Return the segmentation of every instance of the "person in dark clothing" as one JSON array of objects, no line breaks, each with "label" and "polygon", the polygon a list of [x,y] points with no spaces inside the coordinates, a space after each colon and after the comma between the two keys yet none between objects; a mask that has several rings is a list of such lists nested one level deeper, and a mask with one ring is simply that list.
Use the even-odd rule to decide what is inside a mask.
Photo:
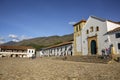
[{"label": "person in dark clothing", "polygon": [[105,60],[105,49],[102,49],[101,53],[102,51],[102,56]]}]

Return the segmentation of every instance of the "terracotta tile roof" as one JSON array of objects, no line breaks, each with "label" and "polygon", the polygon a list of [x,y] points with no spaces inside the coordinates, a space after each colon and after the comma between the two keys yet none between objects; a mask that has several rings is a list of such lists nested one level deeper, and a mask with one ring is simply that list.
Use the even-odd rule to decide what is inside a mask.
[{"label": "terracotta tile roof", "polygon": [[24,50],[31,49],[35,49],[33,47],[29,46],[0,46],[1,49],[8,49],[13,50],[11,49],[20,50]]},{"label": "terracotta tile roof", "polygon": [[74,26],[75,26],[82,22],[86,22],[87,21],[83,19],[73,25]]},{"label": "terracotta tile roof", "polygon": [[65,45],[72,44],[74,42],[72,41],[68,42],[66,42],[58,44],[59,45],[54,45],[46,48],[44,49],[48,49],[57,47]]},{"label": "terracotta tile roof", "polygon": [[118,27],[114,29],[107,32],[107,34],[110,33],[117,32],[115,31],[120,31],[120,27]]}]

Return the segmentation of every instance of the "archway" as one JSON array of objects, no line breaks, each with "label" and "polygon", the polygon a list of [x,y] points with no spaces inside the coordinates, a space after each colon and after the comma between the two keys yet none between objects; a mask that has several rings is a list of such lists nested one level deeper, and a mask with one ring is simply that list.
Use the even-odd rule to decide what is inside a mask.
[{"label": "archway", "polygon": [[97,51],[96,48],[97,50],[96,46],[96,42],[97,41],[93,40],[91,42],[91,54],[94,55],[98,52]]}]

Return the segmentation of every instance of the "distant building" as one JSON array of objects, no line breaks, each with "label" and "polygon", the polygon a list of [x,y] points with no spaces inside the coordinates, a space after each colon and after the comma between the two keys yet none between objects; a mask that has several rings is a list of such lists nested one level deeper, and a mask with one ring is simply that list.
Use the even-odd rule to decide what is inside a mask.
[{"label": "distant building", "polygon": [[23,46],[0,46],[0,55],[2,56],[15,57],[33,57],[34,54],[35,56],[35,49],[31,47]]},{"label": "distant building", "polygon": [[70,57],[73,53],[73,41],[69,41],[71,42],[66,42],[56,45],[51,46],[43,49],[38,53],[42,55],[39,56],[65,56],[70,55]]},{"label": "distant building", "polygon": [[36,57],[43,57],[44,55],[44,48],[39,49],[41,50],[36,51]]},{"label": "distant building", "polygon": [[[117,49],[116,45],[118,44],[119,47],[119,43],[120,39],[118,38],[113,38],[112,39],[113,35],[103,35],[110,31],[115,29],[116,28],[120,27],[120,23],[104,19],[93,16],[91,16],[87,19],[89,20],[82,20],[79,22],[73,25],[74,27],[74,45],[73,43],[74,49],[74,55],[101,55],[101,50],[107,48],[108,48],[112,43],[114,48],[115,46],[116,53],[119,53],[119,49]],[[116,35],[119,35],[119,33],[117,34],[116,32]],[[117,40],[116,42],[114,41]]]}]

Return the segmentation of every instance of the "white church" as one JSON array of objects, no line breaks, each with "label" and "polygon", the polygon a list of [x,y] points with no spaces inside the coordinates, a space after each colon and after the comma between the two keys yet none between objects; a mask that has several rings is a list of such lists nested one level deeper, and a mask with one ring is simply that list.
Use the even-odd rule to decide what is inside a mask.
[{"label": "white church", "polygon": [[110,48],[111,45],[114,49],[114,53],[116,54],[120,54],[120,22],[116,22],[109,20],[100,18],[93,16],[91,16],[87,19],[89,20],[82,20],[77,23],[73,25],[74,29],[74,40],[73,44],[74,48],[74,55],[99,55],[103,54],[101,52],[102,49]]}]

